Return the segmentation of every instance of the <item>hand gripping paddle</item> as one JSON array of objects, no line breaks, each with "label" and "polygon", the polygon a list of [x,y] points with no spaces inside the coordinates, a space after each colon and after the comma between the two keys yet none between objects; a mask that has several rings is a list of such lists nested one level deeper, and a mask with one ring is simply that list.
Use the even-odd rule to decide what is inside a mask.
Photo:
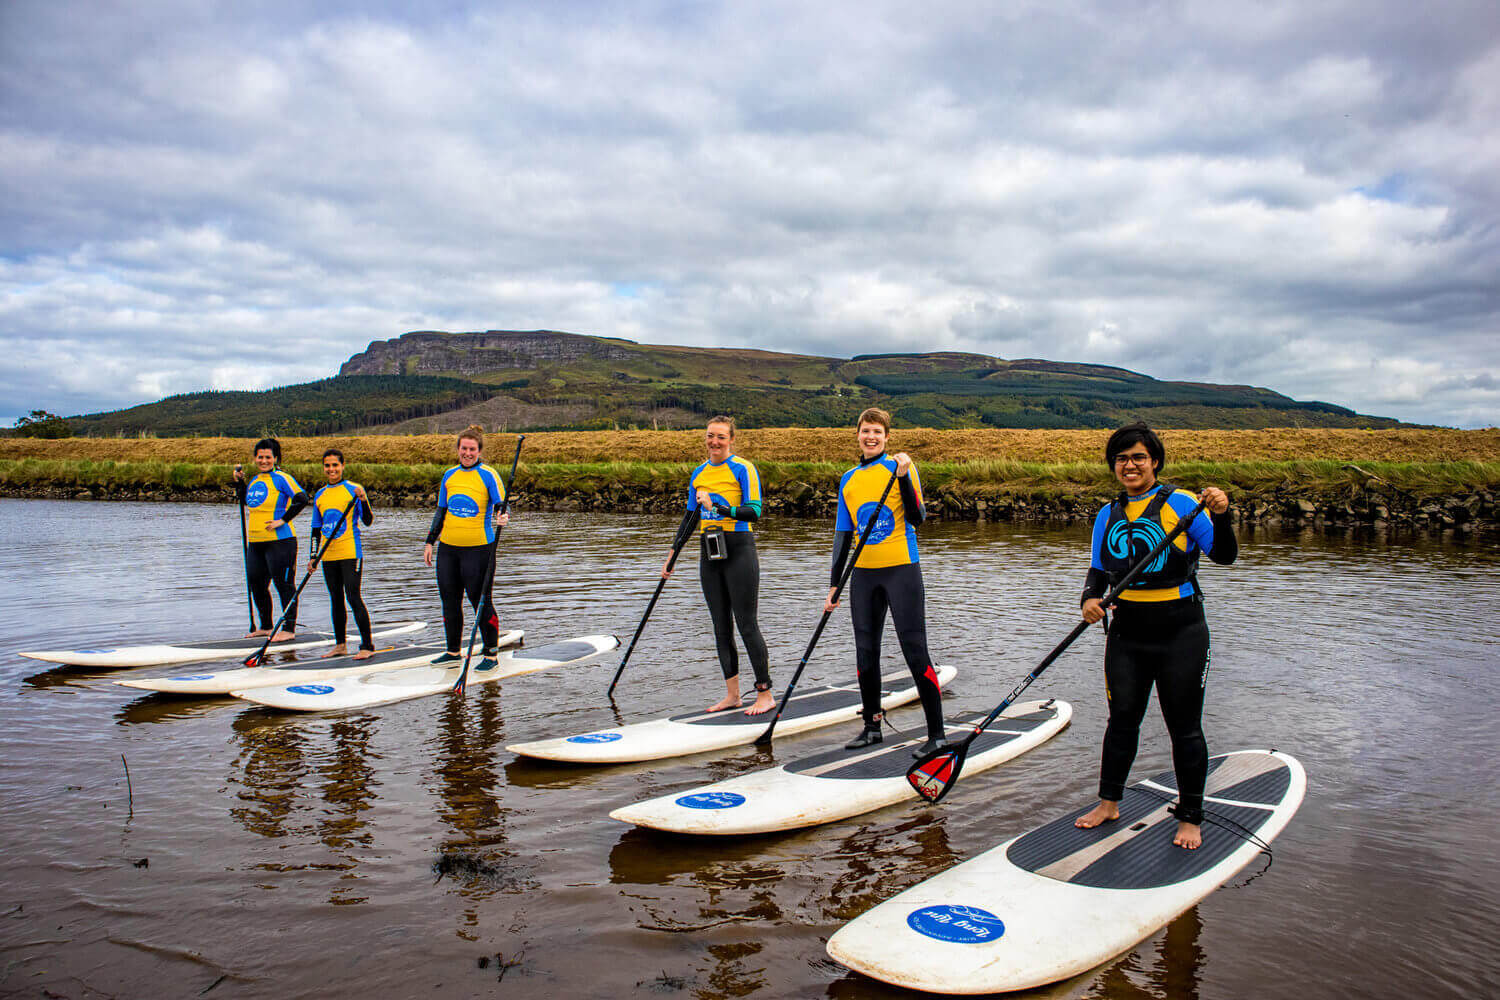
[{"label": "hand gripping paddle", "polygon": [[[969,748],[973,741],[1093,623],[1081,620],[1066,637],[1054,648],[966,738],[955,744],[935,750],[917,760],[907,771],[906,778],[918,794],[932,804],[941,801],[956,784]],[[1181,534],[1204,508],[1206,502],[1200,501],[1194,509],[1177,523],[1151,551],[1135,563],[1116,586],[1102,600],[1103,607],[1111,606],[1119,596],[1176,537]]]},{"label": "hand gripping paddle", "polygon": [[346,519],[359,501],[357,496],[351,499],[315,554],[301,582],[296,589],[291,600],[286,603],[281,616],[271,630],[259,650],[243,661],[244,665],[248,667],[260,666],[264,661],[264,656],[273,638],[286,620],[291,609],[295,608],[297,601],[327,549],[339,533]]}]

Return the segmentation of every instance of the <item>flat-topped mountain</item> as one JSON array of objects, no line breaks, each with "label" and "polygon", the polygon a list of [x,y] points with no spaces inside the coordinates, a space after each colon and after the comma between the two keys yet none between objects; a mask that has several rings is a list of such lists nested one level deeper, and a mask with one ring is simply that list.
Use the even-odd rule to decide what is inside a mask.
[{"label": "flat-topped mountain", "polygon": [[343,364],[336,378],[260,392],[196,392],[125,410],[70,418],[77,434],[127,433],[256,435],[264,431],[303,434],[358,430],[404,433],[447,432],[474,421],[495,429],[679,428],[696,425],[715,413],[732,413],[743,426],[838,426],[851,423],[865,406],[882,405],[905,427],[1109,428],[1134,419],[1177,428],[1330,427],[1393,427],[1401,423],[1323,402],[1298,401],[1263,387],[1160,380],[1119,367],[1037,359],[1010,360],[957,352],[864,355],[836,358],[748,349],[639,344],[629,340],[553,331],[489,331],[475,332],[418,331],[373,343]]}]

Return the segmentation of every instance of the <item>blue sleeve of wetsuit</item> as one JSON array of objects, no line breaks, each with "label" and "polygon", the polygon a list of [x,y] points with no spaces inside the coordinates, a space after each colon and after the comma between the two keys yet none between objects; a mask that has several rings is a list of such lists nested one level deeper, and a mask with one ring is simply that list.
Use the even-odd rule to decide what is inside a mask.
[{"label": "blue sleeve of wetsuit", "polygon": [[1080,606],[1085,600],[1103,598],[1109,591],[1109,580],[1107,574],[1102,567],[1101,552],[1110,507],[1106,506],[1096,516],[1092,531],[1091,542],[1091,561],[1080,600]]}]

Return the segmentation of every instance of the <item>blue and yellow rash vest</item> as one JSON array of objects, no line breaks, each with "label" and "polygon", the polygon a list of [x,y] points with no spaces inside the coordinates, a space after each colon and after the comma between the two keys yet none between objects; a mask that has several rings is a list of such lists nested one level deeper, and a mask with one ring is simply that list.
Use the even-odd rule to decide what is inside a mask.
[{"label": "blue and yellow rash vest", "polygon": [[489,544],[495,537],[491,513],[501,507],[506,497],[503,481],[495,470],[482,462],[469,469],[457,464],[444,473],[438,491],[438,516],[441,520],[441,528],[435,539],[446,545],[466,547]]},{"label": "blue and yellow rash vest", "polygon": [[[292,523],[286,523],[273,531],[264,527],[270,520],[287,520],[289,506],[300,493],[305,495],[301,486],[289,475],[278,469],[258,474],[246,483],[244,502],[247,516],[247,534],[249,542],[263,542],[296,537]],[[302,507],[292,510],[292,517]]]},{"label": "blue and yellow rash vest", "polygon": [[[319,538],[330,540],[322,558],[324,562],[363,558],[361,523],[368,525],[372,520],[368,505],[357,502],[353,483],[342,481],[336,484],[326,485],[317,491],[313,499],[314,518],[311,530],[312,544],[316,547]],[[340,517],[351,502],[355,504],[340,525]]]},{"label": "blue and yellow rash vest", "polygon": [[[760,516],[762,502],[760,479],[754,464],[731,454],[721,463],[716,465],[706,461],[696,468],[690,477],[687,502],[689,508],[695,507],[697,490],[701,488],[710,494],[714,507],[702,510],[699,531],[716,526],[726,531],[753,532],[752,521]],[[735,516],[741,508],[747,508],[754,513],[749,519]],[[718,512],[719,507],[731,508],[728,514]]]},{"label": "blue and yellow rash vest", "polygon": [[[1125,497],[1106,506],[1096,515],[1092,535],[1091,576],[1095,570],[1113,579],[1120,579],[1136,561],[1150,552],[1198,503],[1198,498],[1190,492],[1159,484],[1137,497]],[[1120,597],[1121,601],[1160,602],[1195,596],[1198,592],[1194,583],[1199,553],[1213,554],[1216,524],[1207,516],[1199,515]],[[1162,503],[1153,505],[1151,501],[1164,489],[1171,492]],[[1155,516],[1143,517],[1152,506],[1157,509]]]},{"label": "blue and yellow rash vest", "polygon": [[896,467],[895,459],[883,454],[848,471],[840,479],[835,532],[852,532],[852,544],[857,544],[859,536],[872,515],[876,517],[876,522],[856,563],[856,569],[872,569],[915,564],[919,561],[914,521],[920,523],[923,515],[915,511],[913,517],[907,517],[906,506],[909,501],[920,510],[922,503],[921,483],[914,463],[907,476],[897,480],[899,488],[893,486],[877,512],[876,506]]}]

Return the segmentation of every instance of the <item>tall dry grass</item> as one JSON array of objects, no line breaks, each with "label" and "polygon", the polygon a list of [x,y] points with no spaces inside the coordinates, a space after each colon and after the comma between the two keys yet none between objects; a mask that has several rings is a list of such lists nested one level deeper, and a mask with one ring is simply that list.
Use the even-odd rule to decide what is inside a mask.
[{"label": "tall dry grass", "polygon": [[[1323,460],[1345,462],[1500,462],[1500,430],[1415,430],[1278,429],[1274,430],[1162,430],[1170,465],[1181,462],[1287,462]],[[1005,461],[1028,463],[1100,463],[1107,432],[1092,430],[937,430],[896,428],[891,437],[892,449],[908,451],[922,464]],[[129,462],[184,462],[200,465],[248,464],[253,438],[80,438],[57,440],[0,438],[0,459],[54,459]],[[704,456],[701,431],[585,431],[527,433],[523,457],[531,463],[698,463]],[[372,435],[283,439],[287,464],[318,463],[327,447],[341,448],[350,463],[393,465],[450,465],[454,460],[454,438],[449,435]],[[851,428],[741,430],[735,451],[755,462],[850,462],[857,452]],[[508,459],[516,442],[513,434],[489,434],[484,454],[495,465]]]}]

